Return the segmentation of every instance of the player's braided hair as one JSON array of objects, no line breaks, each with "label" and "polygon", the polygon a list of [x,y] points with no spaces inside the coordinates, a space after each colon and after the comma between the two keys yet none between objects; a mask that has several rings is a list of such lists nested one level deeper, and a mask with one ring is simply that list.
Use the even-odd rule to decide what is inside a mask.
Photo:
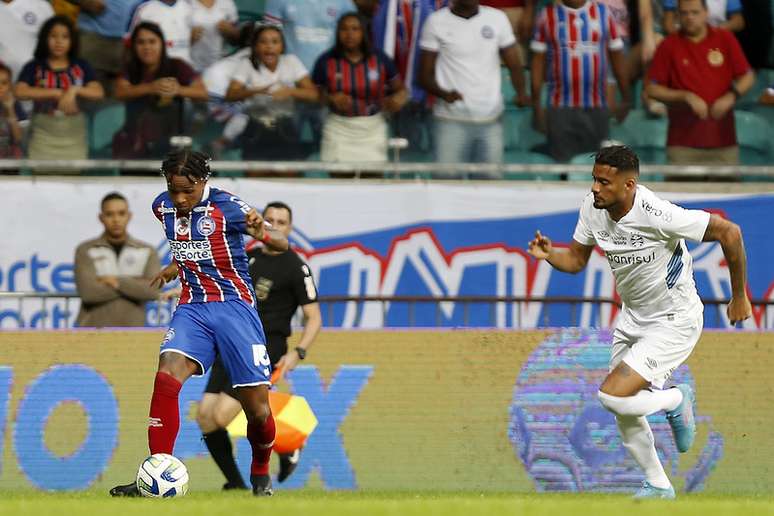
[{"label": "player's braided hair", "polygon": [[170,152],[162,163],[161,171],[163,176],[169,181],[173,175],[179,175],[187,177],[191,182],[196,183],[208,180],[211,174],[209,163],[210,159],[208,156],[202,153],[188,149],[178,149]]},{"label": "player's braided hair", "polygon": [[639,176],[639,159],[635,152],[629,147],[625,145],[612,145],[600,149],[595,156],[595,164],[607,165],[614,167],[619,171],[632,171]]}]

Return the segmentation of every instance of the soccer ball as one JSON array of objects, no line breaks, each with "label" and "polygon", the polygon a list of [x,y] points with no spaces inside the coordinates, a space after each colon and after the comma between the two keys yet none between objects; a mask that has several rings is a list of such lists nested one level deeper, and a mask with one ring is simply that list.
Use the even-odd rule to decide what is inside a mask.
[{"label": "soccer ball", "polygon": [[183,496],[188,492],[189,475],[185,466],[178,458],[168,454],[157,453],[147,458],[141,463],[137,475],[137,486],[140,493],[143,497],[161,498]]}]

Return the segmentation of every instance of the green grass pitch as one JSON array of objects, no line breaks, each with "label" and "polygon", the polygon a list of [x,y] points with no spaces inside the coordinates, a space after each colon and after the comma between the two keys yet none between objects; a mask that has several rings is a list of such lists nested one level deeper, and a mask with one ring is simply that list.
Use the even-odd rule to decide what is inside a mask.
[{"label": "green grass pitch", "polygon": [[245,493],[223,493],[216,491],[198,491],[183,498],[164,500],[142,499],[110,499],[105,492],[91,491],[72,493],[44,493],[32,491],[0,491],[0,515],[38,516],[107,515],[113,516],[162,514],[166,516],[233,516],[245,514],[267,516],[367,516],[376,515],[415,516],[436,515],[450,516],[493,515],[543,515],[552,516],[575,515],[609,516],[666,515],[739,515],[774,514],[774,496],[749,497],[694,494],[681,496],[677,501],[634,501],[623,495],[571,494],[503,494],[403,492],[327,492],[308,490],[279,492],[272,498],[255,498]]}]

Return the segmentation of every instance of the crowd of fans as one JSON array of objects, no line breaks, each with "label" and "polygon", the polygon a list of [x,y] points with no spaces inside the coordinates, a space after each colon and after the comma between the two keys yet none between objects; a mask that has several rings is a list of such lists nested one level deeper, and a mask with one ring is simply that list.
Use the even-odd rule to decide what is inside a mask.
[{"label": "crowd of fans", "polygon": [[[755,85],[754,68],[771,65],[766,46],[771,44],[771,15],[766,26],[758,19],[747,27],[740,1],[672,0],[432,0],[266,0],[260,21],[254,19],[258,10],[240,13],[234,0],[17,0],[0,0],[0,158],[80,159],[89,157],[88,117],[108,103],[125,103],[124,125],[112,135],[112,157],[134,159],[160,158],[170,149],[172,136],[189,135],[216,157],[235,149],[247,160],[388,161],[388,135],[406,137],[417,159],[445,162],[503,162],[504,140],[518,140],[520,134],[504,135],[503,112],[528,110],[532,128],[545,134],[545,141],[532,148],[561,163],[596,149],[609,138],[611,117],[623,122],[635,103],[650,117],[668,116],[667,156],[672,163],[737,163],[739,155],[734,123],[734,104]],[[515,98],[503,98],[502,70],[509,75]],[[772,89],[760,94],[761,105],[772,105]],[[637,95],[633,87],[640,79],[644,86]]]}]

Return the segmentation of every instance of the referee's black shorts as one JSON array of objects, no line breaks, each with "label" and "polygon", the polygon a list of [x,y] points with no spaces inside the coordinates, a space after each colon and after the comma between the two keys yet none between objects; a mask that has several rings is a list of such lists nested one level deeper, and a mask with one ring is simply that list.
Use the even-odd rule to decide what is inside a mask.
[{"label": "referee's black shorts", "polygon": [[[206,393],[217,394],[222,392],[236,399],[236,394],[231,382],[229,375],[218,355],[212,366],[210,376],[204,392]],[[283,355],[287,353],[287,340],[285,336],[281,335],[269,335],[267,338],[267,351],[273,367]]]}]

